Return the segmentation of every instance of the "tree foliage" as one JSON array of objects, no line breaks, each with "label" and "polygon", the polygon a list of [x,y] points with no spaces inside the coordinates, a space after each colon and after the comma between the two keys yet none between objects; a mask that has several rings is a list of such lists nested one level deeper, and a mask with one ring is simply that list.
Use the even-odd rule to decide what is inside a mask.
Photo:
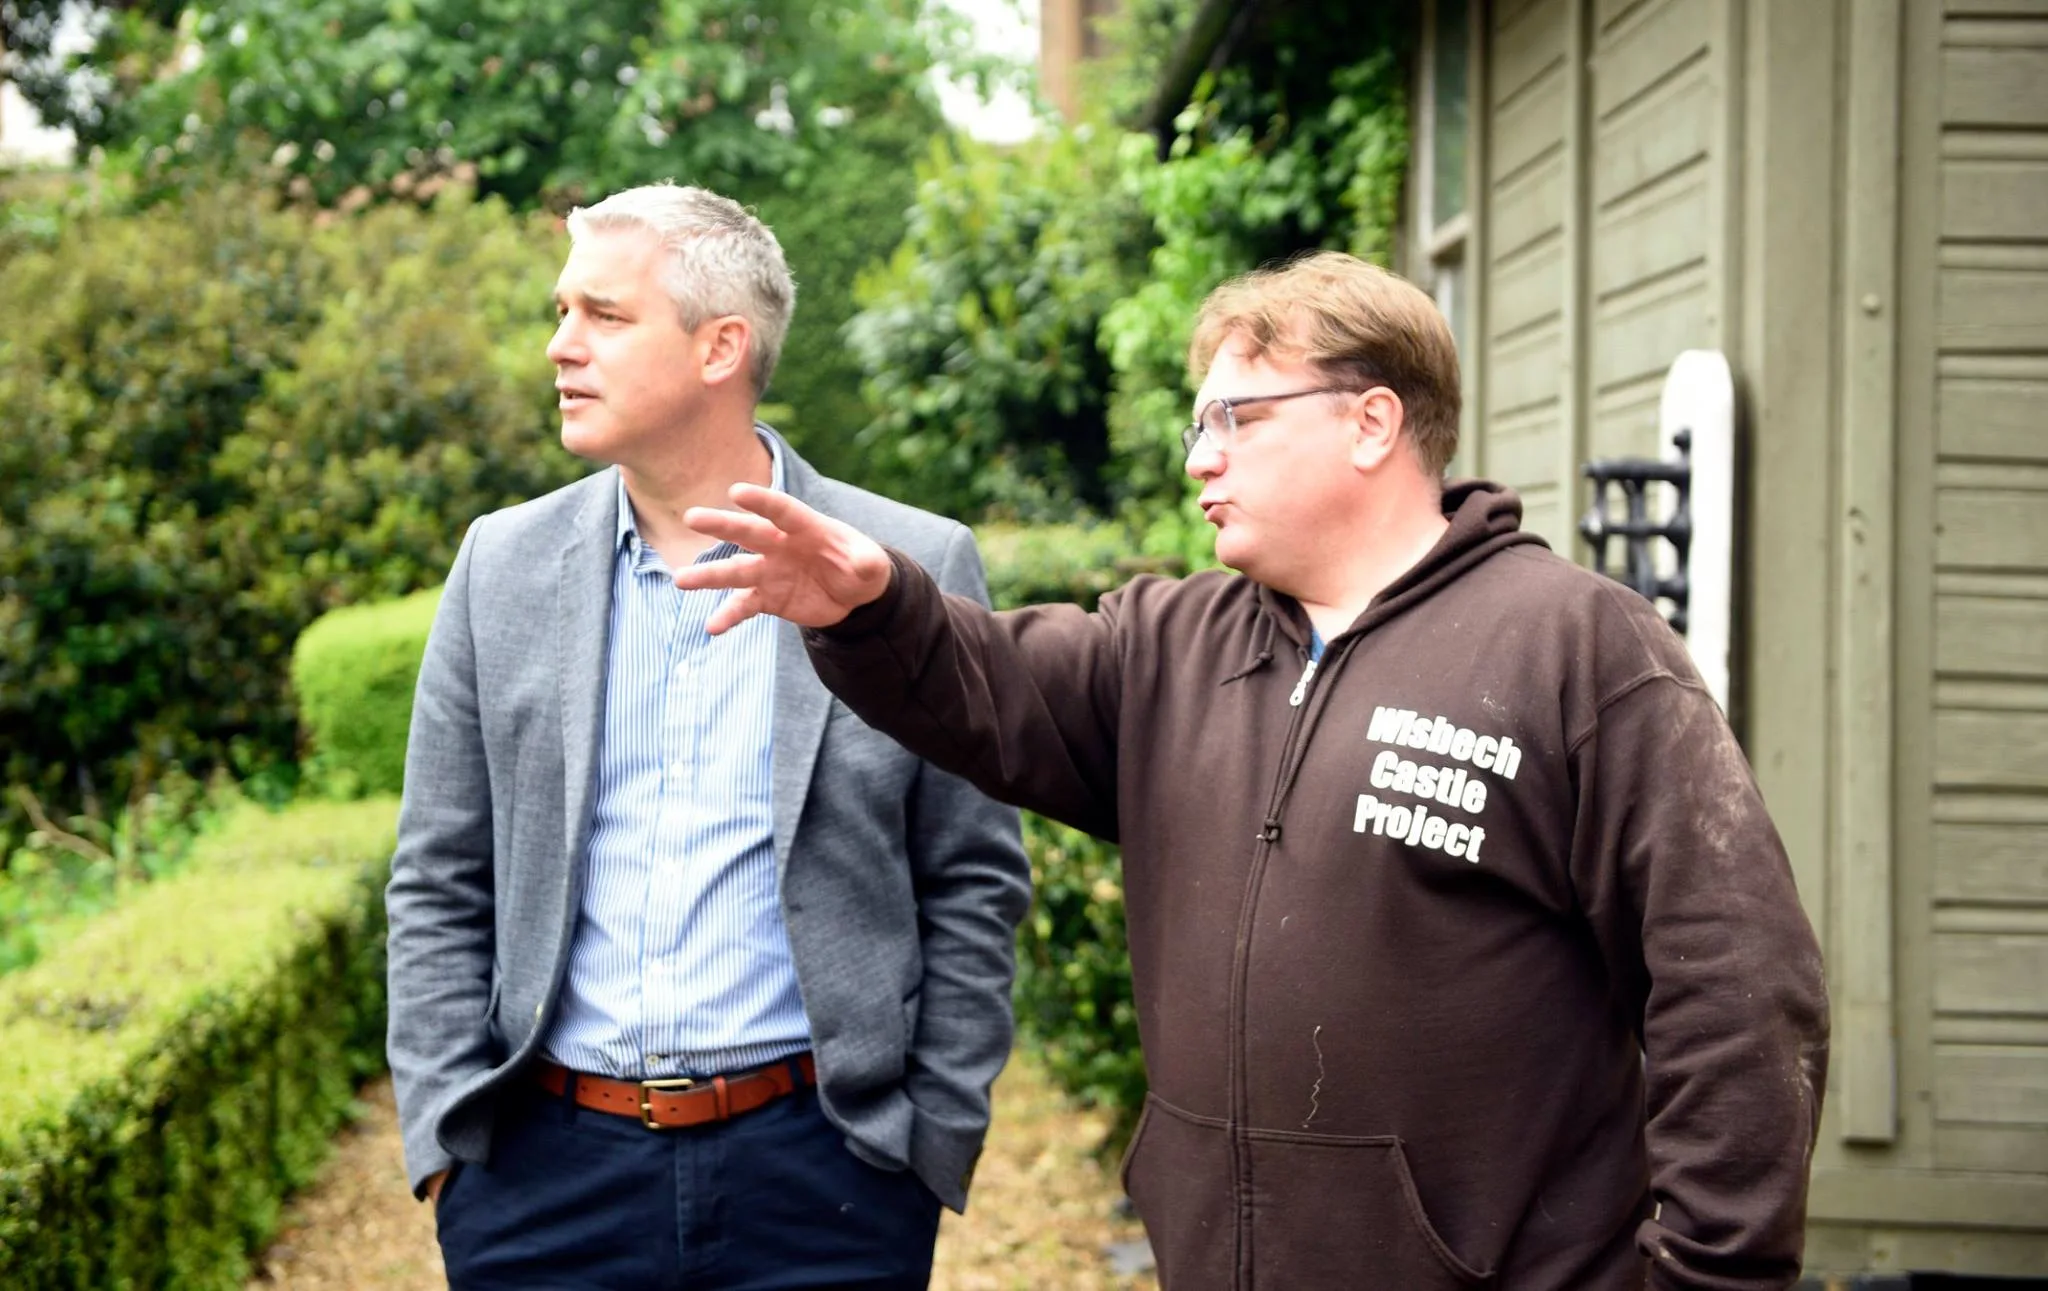
[{"label": "tree foliage", "polygon": [[1186,369],[1187,345],[1202,298],[1228,277],[1312,249],[1334,247],[1386,264],[1391,254],[1408,152],[1405,85],[1399,28],[1383,27],[1378,39],[1341,47],[1312,38],[1312,26],[1254,57],[1204,81],[1178,120],[1167,160],[1152,164],[1143,138],[1126,145],[1127,171],[1158,236],[1144,279],[1105,316],[1099,336],[1115,371],[1107,434],[1124,472],[1128,520],[1142,533],[1145,550],[1204,563],[1212,551],[1211,534],[1193,504],[1177,435],[1195,391]]},{"label": "tree foliage", "polygon": [[1106,442],[1101,433],[1110,374],[1107,358],[1093,341],[1100,320],[1140,271],[1148,244],[1143,212],[1118,180],[1114,136],[1079,130],[1009,149],[937,142],[922,166],[908,234],[890,261],[863,277],[858,295],[865,308],[849,328],[849,342],[868,374],[868,396],[878,413],[859,438],[882,487],[952,513],[1038,519],[1060,516],[1078,502],[1099,508],[1109,500]]},{"label": "tree foliage", "polygon": [[829,164],[850,121],[910,113],[932,121],[925,76],[938,58],[977,71],[949,12],[920,0],[301,0],[103,0],[92,7],[100,35],[91,53],[62,61],[49,52],[60,0],[0,0],[15,78],[50,123],[71,125],[85,142],[127,152],[149,173],[166,178],[214,168],[250,148],[279,161],[325,205],[362,185],[381,191],[459,162],[477,167],[481,193],[524,206],[552,193],[571,201],[660,174],[735,184],[760,175],[802,180],[805,169]]},{"label": "tree foliage", "polygon": [[292,758],[294,725],[284,677],[297,631],[325,608],[438,582],[471,517],[574,479],[583,469],[558,448],[543,344],[552,324],[544,305],[558,256],[553,229],[453,194],[430,214],[398,206],[345,222],[271,210],[230,189],[135,215],[78,216],[59,238],[0,263],[0,400],[9,410],[8,434],[0,437],[0,727],[9,731],[0,780],[29,784],[58,813],[120,804],[178,766],[200,775],[218,764],[245,773]]},{"label": "tree foliage", "polygon": [[857,367],[842,339],[857,273],[900,241],[914,186],[913,164],[942,127],[928,81],[939,60],[969,77],[990,75],[994,64],[965,50],[960,20],[930,0],[303,0],[155,0],[136,6],[104,0],[97,47],[68,63],[47,56],[55,0],[0,0],[17,79],[52,121],[71,124],[146,201],[172,199],[234,176],[279,189],[296,204],[347,211],[385,202],[426,203],[453,180],[517,209],[565,210],[622,188],[667,178],[705,185],[754,206],[782,240],[799,283],[799,305],[770,399],[775,420],[824,470],[867,479],[853,435],[868,420]]},{"label": "tree foliage", "polygon": [[[850,329],[879,413],[863,435],[890,484],[977,514],[1032,514],[1083,506],[1122,515],[1148,554],[1200,564],[1210,559],[1209,533],[1191,504],[1177,436],[1193,393],[1185,369],[1186,342],[1201,299],[1226,277],[1310,248],[1339,247],[1384,262],[1390,253],[1407,155],[1403,31],[1391,17],[1361,18],[1332,3],[1280,7],[1222,73],[1203,78],[1163,160],[1152,137],[1092,124],[1018,149],[937,153],[923,170],[909,233],[888,268],[863,283],[863,310]],[[1172,29],[1185,7],[1163,0],[1135,8],[1127,23]],[[1136,88],[1105,88],[1109,101],[1135,102]],[[1326,39],[1339,16],[1348,39]]]}]

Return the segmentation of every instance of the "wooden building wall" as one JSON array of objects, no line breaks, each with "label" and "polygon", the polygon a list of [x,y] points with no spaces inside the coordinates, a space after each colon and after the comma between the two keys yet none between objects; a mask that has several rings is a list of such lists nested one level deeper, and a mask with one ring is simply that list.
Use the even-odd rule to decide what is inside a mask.
[{"label": "wooden building wall", "polygon": [[1486,16],[1479,296],[1479,469],[1521,491],[1532,527],[1567,552],[1581,505],[1578,466],[1589,456],[1654,454],[1657,401],[1665,368],[1683,348],[1725,347],[1734,270],[1725,240],[1729,158],[1722,89],[1730,46],[1723,0],[1500,0]]},{"label": "wooden building wall", "polygon": [[1716,347],[1730,355],[1749,455],[1740,604],[1740,728],[1827,951],[1836,1019],[1828,1108],[1815,1163],[1809,1255],[1815,1269],[2048,1274],[2048,0],[1485,0],[1473,94],[1476,203],[1469,466],[1523,492],[1531,526],[1580,559],[1573,523],[1587,501],[1577,470],[1592,455],[1655,455],[1656,400],[1663,371],[1683,348]]},{"label": "wooden building wall", "polygon": [[1914,347],[1904,366],[1915,403],[1901,454],[1917,508],[1932,511],[1933,657],[1916,656],[1906,723],[1931,732],[1932,758],[1905,787],[1930,809],[1933,1164],[1943,1169],[2048,1170],[2048,6],[1952,2],[1915,48],[1908,74],[1940,89],[1909,136],[1909,189],[1929,188],[1907,224],[1919,254],[1912,263],[1917,308],[1903,320]]}]

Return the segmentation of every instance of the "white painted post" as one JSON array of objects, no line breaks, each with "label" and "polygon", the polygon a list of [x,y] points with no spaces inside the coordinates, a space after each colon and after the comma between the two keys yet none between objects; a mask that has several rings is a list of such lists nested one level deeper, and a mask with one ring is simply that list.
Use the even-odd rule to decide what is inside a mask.
[{"label": "white painted post", "polygon": [[1734,585],[1735,458],[1734,453],[1734,394],[1731,370],[1722,352],[1690,349],[1680,354],[1669,370],[1660,401],[1660,438],[1667,460],[1678,456],[1673,437],[1680,431],[1690,431],[1690,502],[1692,525],[1688,578],[1687,645],[1691,656],[1706,685],[1725,713],[1728,709]]}]

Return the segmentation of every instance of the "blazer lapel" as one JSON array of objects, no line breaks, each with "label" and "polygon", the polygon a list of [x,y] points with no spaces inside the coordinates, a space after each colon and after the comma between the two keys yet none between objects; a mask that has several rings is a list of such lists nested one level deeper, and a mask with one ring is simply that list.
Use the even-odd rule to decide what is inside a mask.
[{"label": "blazer lapel", "polygon": [[610,488],[598,489],[578,514],[559,566],[557,638],[564,776],[564,842],[572,874],[577,868],[587,831],[602,716],[618,516],[616,472],[607,471]]},{"label": "blazer lapel", "polygon": [[[803,811],[830,704],[830,696],[809,662],[798,627],[778,618],[776,630],[772,764],[773,836],[779,881],[786,875],[796,830]],[[816,507],[818,475],[783,441],[786,492],[798,499]]]}]

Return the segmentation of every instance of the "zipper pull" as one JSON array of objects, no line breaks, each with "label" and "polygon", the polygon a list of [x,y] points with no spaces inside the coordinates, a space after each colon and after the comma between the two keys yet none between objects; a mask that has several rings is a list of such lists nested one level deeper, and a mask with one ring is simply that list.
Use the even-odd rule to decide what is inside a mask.
[{"label": "zipper pull", "polygon": [[1318,666],[1318,660],[1312,658],[1307,664],[1299,680],[1291,693],[1289,702],[1291,707],[1299,707],[1304,701]]}]

